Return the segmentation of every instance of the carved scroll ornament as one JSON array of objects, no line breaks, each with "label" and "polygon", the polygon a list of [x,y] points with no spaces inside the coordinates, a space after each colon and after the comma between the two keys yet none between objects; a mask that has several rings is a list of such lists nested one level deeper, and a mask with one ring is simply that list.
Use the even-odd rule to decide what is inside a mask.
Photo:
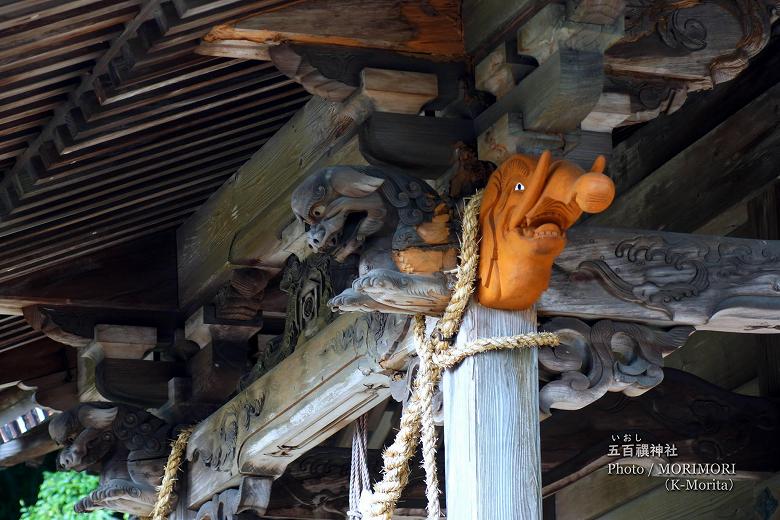
[{"label": "carved scroll ornament", "polygon": [[666,331],[642,325],[605,320],[599,321],[591,326],[578,319],[558,317],[545,324],[542,329],[558,334],[562,345],[553,349],[539,349],[540,378],[546,382],[539,391],[541,416],[550,416],[552,408],[574,410],[582,408],[604,396],[608,392],[620,392],[631,397],[640,395],[661,383],[663,379],[663,357],[683,345],[693,331],[693,327],[676,327]]},{"label": "carved scroll ornament", "polygon": [[141,516],[150,516],[157,496],[157,487],[161,482],[172,436],[172,427],[160,419],[142,410],[127,406],[105,403],[83,403],[72,409],[54,417],[49,426],[49,435],[63,448],[58,457],[58,467],[78,471],[100,471],[100,486],[73,506],[78,513],[104,509]]},{"label": "carved scroll ornament", "polygon": [[272,481],[270,478],[263,478],[247,476],[242,478],[240,486],[236,489],[229,489],[216,494],[212,499],[201,506],[194,520],[237,520],[251,518],[257,518],[265,513],[270,498]]},{"label": "carved scroll ornament", "polygon": [[752,308],[752,314],[757,318],[777,312],[774,297],[780,289],[780,279],[777,275],[777,266],[780,259],[780,251],[775,244],[757,241],[743,241],[725,238],[697,237],[668,234],[670,235],[640,235],[620,241],[616,246],[612,256],[604,256],[600,259],[580,262],[574,276],[592,276],[612,295],[624,301],[634,303],[665,314],[671,320],[682,314],[692,314],[691,305],[695,303],[698,308],[714,317],[726,319]]},{"label": "carved scroll ornament", "polygon": [[[691,82],[691,90],[699,90],[735,78],[748,64],[749,60],[765,47],[769,40],[772,22],[776,17],[780,4],[775,0],[670,0],[661,1],[630,0],[627,4],[625,38],[609,51],[608,65],[614,69],[639,70],[643,72],[654,72],[653,63],[668,76],[689,77],[701,76],[701,80]],[[631,63],[633,57],[639,57],[642,63]]]},{"label": "carved scroll ornament", "polygon": [[568,161],[553,161],[549,151],[538,158],[518,154],[508,159],[491,176],[485,191],[480,217],[482,236],[480,255],[478,299],[484,306],[501,309],[524,309],[530,307],[548,286],[554,260],[563,250],[566,244],[565,231],[574,224],[583,212],[596,213],[603,211],[611,204],[615,193],[613,181],[603,174],[605,160],[600,156],[588,173]]}]

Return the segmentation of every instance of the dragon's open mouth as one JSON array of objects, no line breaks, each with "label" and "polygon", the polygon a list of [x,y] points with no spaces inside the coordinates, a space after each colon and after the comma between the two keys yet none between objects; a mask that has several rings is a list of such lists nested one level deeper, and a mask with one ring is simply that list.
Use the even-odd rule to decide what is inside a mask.
[{"label": "dragon's open mouth", "polygon": [[357,238],[359,227],[367,217],[367,212],[361,211],[349,213],[341,230],[336,234],[332,238],[335,248],[333,253],[337,260],[342,261],[350,254],[355,251],[346,248]]}]

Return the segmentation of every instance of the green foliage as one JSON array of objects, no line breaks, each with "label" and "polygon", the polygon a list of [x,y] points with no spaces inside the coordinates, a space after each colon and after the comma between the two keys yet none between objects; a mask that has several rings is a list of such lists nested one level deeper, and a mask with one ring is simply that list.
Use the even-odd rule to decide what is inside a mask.
[{"label": "green foliage", "polygon": [[44,477],[38,492],[37,501],[32,505],[26,505],[22,502],[20,520],[107,520],[116,518],[110,512],[101,510],[86,514],[76,514],[73,508],[75,503],[98,486],[99,478],[85,473],[71,472],[44,472]]},{"label": "green foliage", "polygon": [[55,465],[52,457],[47,457],[41,467],[33,467],[23,464],[19,464],[13,467],[0,469],[0,520],[19,520],[20,500],[30,504],[35,501],[40,484],[43,478],[43,472],[47,469],[53,469]]}]

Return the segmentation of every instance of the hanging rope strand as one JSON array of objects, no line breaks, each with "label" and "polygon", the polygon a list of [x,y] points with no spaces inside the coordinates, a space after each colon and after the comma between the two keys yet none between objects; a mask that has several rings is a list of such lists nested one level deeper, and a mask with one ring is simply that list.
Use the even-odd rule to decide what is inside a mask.
[{"label": "hanging rope strand", "polygon": [[362,516],[359,510],[359,502],[361,494],[363,490],[370,490],[370,482],[367,459],[367,415],[365,414],[355,421],[355,428],[352,441],[352,455],[350,477],[349,508],[347,515],[349,519],[361,519]]},{"label": "hanging rope strand", "polygon": [[[552,346],[558,345],[558,337],[550,333],[534,333],[516,336],[479,339],[457,349],[450,348],[449,340],[456,337],[464,313],[474,289],[478,262],[478,221],[482,192],[478,192],[466,205],[463,220],[463,234],[461,242],[461,261],[451,299],[442,317],[429,337],[425,336],[425,318],[421,315],[415,316],[416,347],[420,361],[420,368],[413,383],[411,396],[402,414],[399,429],[393,442],[383,453],[383,477],[371,493],[367,464],[367,429],[365,416],[358,419],[353,440],[353,464],[351,472],[349,517],[365,520],[392,520],[393,512],[409,477],[409,462],[414,455],[418,439],[422,443],[423,463],[426,474],[426,497],[428,501],[428,520],[437,520],[441,517],[438,477],[435,460],[437,437],[433,420],[432,399],[443,370],[455,366],[466,357],[490,350]],[[173,444],[152,516],[152,520],[165,520],[170,513],[174,486],[192,429],[181,432]]]},{"label": "hanging rope strand", "polygon": [[[420,391],[421,395],[421,446],[423,458],[423,465],[426,476],[426,492],[428,520],[438,520],[441,516],[439,496],[440,491],[436,463],[436,452],[438,441],[433,415],[433,408],[432,403],[437,383],[441,376],[441,370],[433,361],[432,352],[426,348],[419,348],[418,353],[420,360],[420,367],[418,371],[418,377],[421,381]],[[421,315],[415,315],[414,329],[417,345],[425,345],[425,317]]]}]

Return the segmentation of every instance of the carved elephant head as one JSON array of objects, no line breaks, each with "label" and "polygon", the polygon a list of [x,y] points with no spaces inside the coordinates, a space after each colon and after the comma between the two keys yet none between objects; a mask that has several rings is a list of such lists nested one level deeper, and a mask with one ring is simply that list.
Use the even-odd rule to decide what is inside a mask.
[{"label": "carved elephant head", "polygon": [[291,205],[295,215],[305,226],[308,244],[316,252],[331,252],[338,261],[342,262],[362,246],[366,238],[382,229],[387,212],[384,202],[377,192],[386,179],[371,173],[376,173],[373,168],[356,166],[335,166],[323,169],[310,176],[293,192]]},{"label": "carved elephant head", "polygon": [[52,439],[64,448],[58,456],[58,465],[64,469],[69,469],[81,471],[98,462],[106,457],[116,441],[111,427],[117,416],[118,408],[104,403],[85,403],[54,417],[49,425],[49,433]]},{"label": "carved elephant head", "polygon": [[491,175],[483,199],[480,220],[482,231],[480,257],[478,299],[485,306],[503,309],[524,309],[530,307],[548,286],[554,260],[565,247],[565,230],[572,226],[583,212],[596,213],[603,211],[611,204],[615,193],[614,183],[604,173],[605,159],[599,156],[588,173],[575,164],[563,160],[553,161],[549,151],[537,158],[525,155],[513,155]]}]

